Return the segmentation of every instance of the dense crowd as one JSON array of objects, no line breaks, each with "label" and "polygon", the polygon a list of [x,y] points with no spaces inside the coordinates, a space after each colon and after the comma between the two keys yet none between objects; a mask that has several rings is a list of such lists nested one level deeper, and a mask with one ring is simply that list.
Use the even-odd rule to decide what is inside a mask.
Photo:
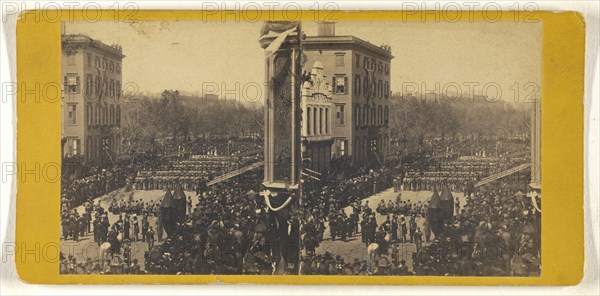
[{"label": "dense crowd", "polygon": [[419,275],[450,275],[473,276],[537,276],[540,272],[540,213],[532,204],[530,199],[507,188],[509,184],[499,182],[486,188],[477,191],[466,198],[466,204],[453,221],[446,226],[441,236],[435,239],[433,243],[414,255],[414,272]]},{"label": "dense crowd", "polygon": [[[130,150],[123,153],[114,166],[103,167],[88,163],[68,163],[69,169],[78,165],[79,177],[63,176],[61,180],[61,201],[66,204],[68,208],[74,208],[89,200],[102,196],[122,187],[141,189],[164,189],[168,185],[181,184],[187,190],[195,190],[201,180],[247,165],[260,159],[262,142],[258,137],[226,137],[212,136],[180,139],[168,138],[155,140],[151,149],[141,150]],[[123,148],[129,147],[124,139]]]},{"label": "dense crowd", "polygon": [[278,257],[273,249],[272,236],[273,231],[268,231],[270,225],[265,205],[256,195],[257,185],[260,181],[259,175],[251,173],[241,180],[230,180],[199,195],[199,202],[186,219],[175,227],[174,231],[162,245],[151,250],[146,257],[146,269],[153,274],[273,274]]},{"label": "dense crowd", "polygon": [[481,139],[477,140],[463,139],[464,140],[429,141],[429,161],[425,164],[413,165],[408,163],[405,174],[394,179],[395,187],[400,185],[403,190],[416,191],[433,190],[435,184],[446,183],[453,192],[463,192],[469,195],[472,191],[475,183],[485,177],[492,175],[519,165],[528,162],[529,153],[521,153],[529,151],[528,142],[522,139],[514,139],[506,142],[495,139]]},{"label": "dense crowd", "polygon": [[205,182],[209,181],[214,177],[243,167],[259,160],[259,155],[247,156],[238,156],[234,157],[226,156],[202,155],[193,155],[188,159],[170,160],[160,167],[150,171],[138,171],[135,181],[135,189],[147,190],[164,189],[168,187],[173,188],[175,184],[180,184],[186,190],[195,191],[199,183],[203,181]]},{"label": "dense crowd", "polygon": [[135,174],[135,169],[130,166],[117,166],[113,168],[101,170],[83,178],[74,180],[70,182],[63,180],[62,187],[62,194],[61,203],[70,209],[78,206],[89,200],[103,195],[125,186],[131,182],[132,178]]}]

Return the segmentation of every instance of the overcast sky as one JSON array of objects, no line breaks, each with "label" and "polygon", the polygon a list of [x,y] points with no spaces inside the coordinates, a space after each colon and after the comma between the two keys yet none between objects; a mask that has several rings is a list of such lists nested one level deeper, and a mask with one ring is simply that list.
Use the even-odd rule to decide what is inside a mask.
[{"label": "overcast sky", "polygon": [[[336,35],[353,35],[377,45],[385,43],[390,44],[394,57],[391,67],[391,91],[401,92],[404,84],[415,82],[420,86],[424,83],[429,91],[434,90],[436,81],[442,88],[452,82],[457,82],[465,92],[468,88],[464,83],[477,82],[483,86],[474,88],[476,93],[480,93],[484,84],[493,82],[501,86],[503,100],[513,100],[514,92],[509,88],[517,82],[522,87],[527,83],[533,82],[539,85],[541,74],[542,23],[488,22],[429,23],[413,22],[385,22],[377,21],[347,22],[342,21],[336,24]],[[235,22],[169,21],[148,21],[129,23],[107,21],[94,23],[81,21],[66,24],[67,34],[84,33],[107,44],[120,43],[126,56],[123,62],[123,83],[134,82],[142,92],[158,92],[169,88],[202,93],[203,85],[216,83],[233,90],[236,82],[243,89],[244,85],[263,84],[264,76],[264,54],[257,41],[262,23]],[[304,22],[303,29],[308,36],[316,34],[316,23]],[[495,95],[495,89],[490,87],[488,95]],[[521,97],[529,94],[530,90],[519,93]]]}]

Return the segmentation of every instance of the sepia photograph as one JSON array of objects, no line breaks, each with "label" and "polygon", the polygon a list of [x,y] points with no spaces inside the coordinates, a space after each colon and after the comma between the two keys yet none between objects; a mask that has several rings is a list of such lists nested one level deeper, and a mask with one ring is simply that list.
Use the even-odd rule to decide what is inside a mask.
[{"label": "sepia photograph", "polygon": [[379,21],[256,21],[65,21],[61,22],[62,110],[61,141],[60,274],[249,275],[476,276],[541,277],[541,130],[542,24],[509,21],[431,22]]}]

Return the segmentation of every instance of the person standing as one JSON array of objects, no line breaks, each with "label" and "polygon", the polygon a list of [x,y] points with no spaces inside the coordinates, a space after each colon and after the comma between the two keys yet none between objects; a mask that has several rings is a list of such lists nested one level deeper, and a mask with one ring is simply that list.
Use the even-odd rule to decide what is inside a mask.
[{"label": "person standing", "polygon": [[160,242],[162,241],[163,233],[162,217],[160,213],[160,211],[158,215],[157,214],[156,227],[156,232],[158,237],[158,241]]},{"label": "person standing", "polygon": [[335,240],[337,229],[337,218],[335,214],[335,212],[331,212],[331,213],[329,216],[329,224],[330,234],[332,241],[336,241]]},{"label": "person standing", "polygon": [[131,223],[128,214],[127,214],[124,219],[123,224],[124,238],[125,240],[129,240],[130,238],[130,231]]},{"label": "person standing", "polygon": [[133,238],[136,243],[139,239],[139,234],[140,230],[139,223],[137,219],[137,216],[134,214],[132,218],[133,230]]},{"label": "person standing", "polygon": [[79,235],[79,226],[78,228],[79,223],[78,218],[74,216],[76,215],[71,215],[69,221],[70,226],[70,230],[73,240],[78,241]]},{"label": "person standing", "polygon": [[340,214],[339,214],[337,219],[337,223],[338,231],[341,237],[341,240],[345,242],[346,240],[347,229],[346,224],[347,222],[345,218]]},{"label": "person standing", "polygon": [[154,244],[154,237],[155,233],[152,227],[150,227],[146,234],[146,241],[148,245],[148,249],[149,251],[153,248]]},{"label": "person standing", "polygon": [[414,243],[414,235],[416,231],[417,227],[414,216],[411,216],[410,223],[410,242],[413,243]]},{"label": "person standing", "polygon": [[187,203],[187,213],[188,215],[192,213],[192,200],[191,196],[188,196]]},{"label": "person standing", "polygon": [[421,228],[417,228],[417,229],[414,235],[414,241],[416,245],[416,250],[418,253],[421,249],[422,245],[422,233],[420,229]]},{"label": "person standing", "polygon": [[367,224],[367,217],[363,217],[360,223],[361,225],[361,236],[362,242],[366,244],[368,248],[367,238],[367,234],[366,230]]},{"label": "person standing", "polygon": [[146,235],[148,231],[149,227],[149,223],[146,215],[144,215],[141,222],[142,224],[142,228],[141,232],[142,236],[142,241],[145,242],[146,240]]},{"label": "person standing", "polygon": [[398,239],[398,221],[395,215],[394,215],[391,221],[391,238],[392,242],[396,242]]},{"label": "person standing", "polygon": [[424,224],[423,223],[424,230],[425,242],[428,244],[431,238],[431,230],[428,219],[425,219]]},{"label": "person standing", "polygon": [[404,244],[407,240],[406,236],[407,234],[407,227],[406,222],[404,216],[401,216],[400,221],[401,233],[402,241]]},{"label": "person standing", "polygon": [[93,222],[93,227],[94,241],[98,243],[99,246],[100,244],[100,236],[99,236],[101,224],[99,219],[96,216]]}]

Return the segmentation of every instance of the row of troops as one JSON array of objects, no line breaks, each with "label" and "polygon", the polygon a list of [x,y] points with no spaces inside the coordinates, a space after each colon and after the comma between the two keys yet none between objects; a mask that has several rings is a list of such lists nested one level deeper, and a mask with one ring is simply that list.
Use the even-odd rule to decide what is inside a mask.
[{"label": "row of troops", "polygon": [[164,177],[152,176],[144,177],[138,176],[135,180],[135,189],[142,190],[165,190],[168,188],[174,188],[178,185],[182,186],[183,190],[188,191],[196,191],[196,193],[206,191],[207,185],[209,179],[212,174],[205,173],[200,176],[194,177],[175,176],[177,177]]}]

